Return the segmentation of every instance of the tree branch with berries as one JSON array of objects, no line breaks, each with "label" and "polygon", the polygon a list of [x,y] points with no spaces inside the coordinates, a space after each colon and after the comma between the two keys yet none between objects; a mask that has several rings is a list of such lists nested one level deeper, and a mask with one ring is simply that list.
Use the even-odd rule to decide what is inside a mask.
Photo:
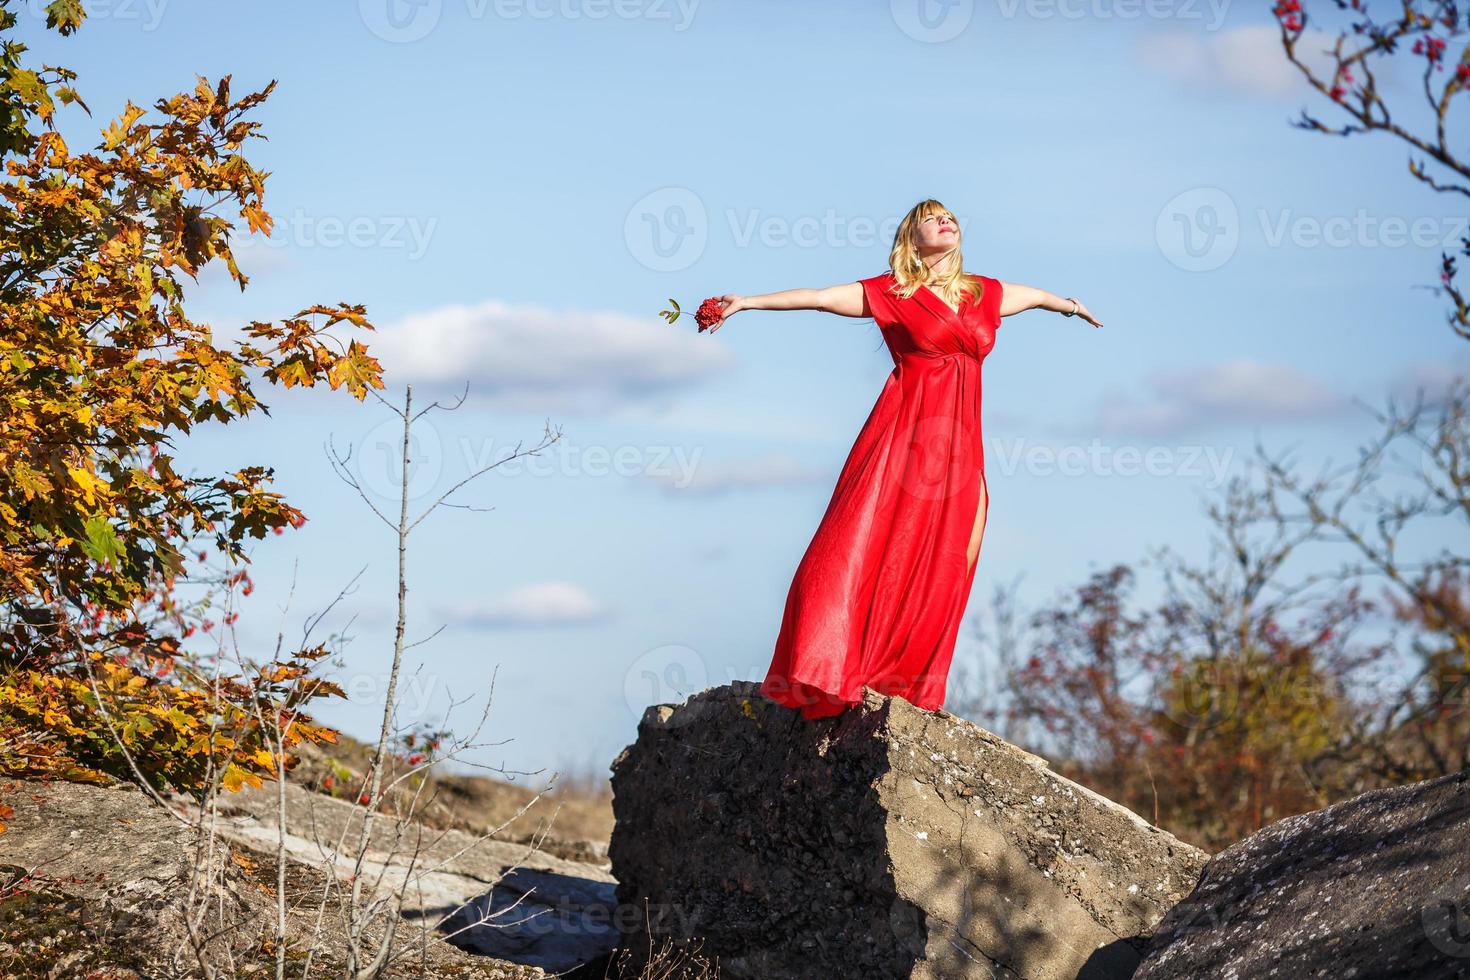
[{"label": "tree branch with berries", "polygon": [[[1464,37],[1470,28],[1470,15],[1462,14],[1455,0],[1405,0],[1392,20],[1379,21],[1369,15],[1365,0],[1333,0],[1337,10],[1348,17],[1327,54],[1331,60],[1330,75],[1307,64],[1298,51],[1313,20],[1302,0],[1279,0],[1273,10],[1279,22],[1284,52],[1312,87],[1334,103],[1351,121],[1332,126],[1304,111],[1293,126],[1338,137],[1377,131],[1388,133],[1422,156],[1408,159],[1408,172],[1435,192],[1470,196],[1470,165],[1452,149],[1456,142],[1448,132],[1447,117],[1458,96],[1470,86],[1470,49]],[[1390,109],[1375,71],[1375,62],[1403,63],[1405,54],[1417,65],[1423,105],[1430,120],[1423,131],[1415,131]],[[1470,255],[1470,237],[1465,237],[1456,251],[1442,252],[1436,292],[1443,292],[1452,303],[1446,320],[1459,337],[1470,339],[1470,304],[1456,281],[1459,259]]]}]

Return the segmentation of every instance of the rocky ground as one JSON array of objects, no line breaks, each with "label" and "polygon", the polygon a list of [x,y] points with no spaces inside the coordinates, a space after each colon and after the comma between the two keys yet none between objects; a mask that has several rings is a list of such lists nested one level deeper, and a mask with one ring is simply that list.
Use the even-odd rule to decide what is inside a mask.
[{"label": "rocky ground", "polygon": [[736,682],[646,711],[636,740],[611,763],[616,798],[596,784],[537,794],[542,785],[458,773],[398,784],[366,835],[356,797],[370,751],[355,741],[305,753],[286,781],[220,797],[200,838],[193,801],[177,796],[157,801],[136,786],[0,781],[0,799],[14,810],[0,839],[0,979],[275,976],[277,917],[284,915],[286,977],[345,975],[348,901],[328,884],[352,879],[399,900],[366,929],[362,945],[376,950],[396,924],[383,977],[608,980],[712,980],[717,977],[1098,980],[1330,975],[1470,980],[1470,772],[1379,791],[1276,823],[1211,857],[1049,768],[1047,762],[960,718],[868,692],[860,709],[816,722],[761,698],[754,682]]},{"label": "rocky ground", "polygon": [[[271,783],[220,797],[212,848],[167,810],[191,820],[196,806],[185,797],[169,796],[167,809],[127,782],[106,787],[13,780],[0,784],[0,797],[16,811],[0,841],[0,976],[12,978],[203,976],[193,949],[203,948],[212,962],[229,964],[227,976],[273,975],[277,888],[277,786]],[[406,787],[392,798],[376,825],[361,874],[389,889],[408,880],[389,977],[531,978],[558,975],[604,976],[584,964],[597,964],[612,940],[611,927],[597,928],[596,910],[611,900],[612,881],[605,856],[612,815],[606,794],[555,791],[539,795],[534,788],[482,776],[436,776],[413,798]],[[321,937],[310,959],[312,976],[341,976],[347,954],[340,894],[329,887],[324,852],[359,838],[362,811],[343,797],[355,791],[371,750],[346,737],[339,745],[306,752],[285,783],[286,865],[288,976],[305,969],[307,936]],[[452,943],[432,926],[459,909]],[[213,883],[201,890],[198,867],[214,867]],[[344,878],[355,870],[345,852],[335,863]],[[412,801],[416,820],[397,820],[390,811],[404,813]],[[368,931],[370,944],[383,936],[378,926]]]}]

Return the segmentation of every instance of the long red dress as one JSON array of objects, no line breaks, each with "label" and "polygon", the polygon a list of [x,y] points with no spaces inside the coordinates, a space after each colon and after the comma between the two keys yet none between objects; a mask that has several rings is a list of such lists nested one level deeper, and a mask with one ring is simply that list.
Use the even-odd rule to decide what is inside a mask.
[{"label": "long red dress", "polygon": [[957,634],[975,574],[966,554],[977,520],[988,511],[981,420],[981,368],[999,330],[1002,287],[996,279],[978,275],[984,294],[955,311],[924,285],[906,300],[892,293],[895,278],[888,272],[861,281],[868,311],[879,326],[894,365],[839,474],[831,500],[791,583],[773,658],[761,688],[764,695],[811,718],[833,715],[860,701],[863,685],[933,711],[942,707]]}]

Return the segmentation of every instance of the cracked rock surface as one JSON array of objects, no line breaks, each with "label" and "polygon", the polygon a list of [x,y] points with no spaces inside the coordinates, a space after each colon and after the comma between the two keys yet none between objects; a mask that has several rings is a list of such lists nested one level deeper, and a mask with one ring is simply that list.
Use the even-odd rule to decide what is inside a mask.
[{"label": "cracked rock surface", "polygon": [[620,907],[636,906],[646,927],[624,937],[629,946],[644,942],[642,933],[700,940],[726,977],[1016,978],[1105,980],[1132,976],[1153,929],[1168,909],[1190,892],[1209,856],[1046,767],[1045,761],[948,712],[930,712],[866,689],[864,703],[834,718],[810,720],[761,696],[757,682],[736,682],[698,693],[682,704],[648,708],[635,741],[613,763],[615,826],[609,850]]},{"label": "cracked rock surface", "polygon": [[1280,820],[1221,852],[1207,866],[1197,889],[1166,916],[1157,931],[1136,980],[1182,980],[1206,977],[1273,978],[1335,977],[1339,980],[1384,978],[1452,980],[1470,978],[1470,771],[1413,784],[1373,791],[1323,809]]}]

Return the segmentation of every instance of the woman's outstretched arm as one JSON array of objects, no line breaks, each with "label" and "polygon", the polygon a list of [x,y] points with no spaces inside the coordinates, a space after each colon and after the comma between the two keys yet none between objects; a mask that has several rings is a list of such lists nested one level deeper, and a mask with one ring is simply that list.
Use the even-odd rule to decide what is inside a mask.
[{"label": "woman's outstretched arm", "polygon": [[796,288],[770,293],[748,296],[729,294],[720,297],[723,307],[722,317],[719,323],[712,325],[709,332],[717,331],[731,315],[742,310],[818,310],[851,317],[865,316],[865,305],[862,284],[856,281],[819,288]]},{"label": "woman's outstretched arm", "polygon": [[[1073,309],[1074,298],[1060,297],[1045,290],[1023,284],[1000,281],[1002,289],[1001,303],[999,313],[1002,317],[1032,309],[1040,308],[1060,313],[1070,313]],[[1096,319],[1081,301],[1076,300],[1075,315],[1100,328],[1103,324]]]}]

